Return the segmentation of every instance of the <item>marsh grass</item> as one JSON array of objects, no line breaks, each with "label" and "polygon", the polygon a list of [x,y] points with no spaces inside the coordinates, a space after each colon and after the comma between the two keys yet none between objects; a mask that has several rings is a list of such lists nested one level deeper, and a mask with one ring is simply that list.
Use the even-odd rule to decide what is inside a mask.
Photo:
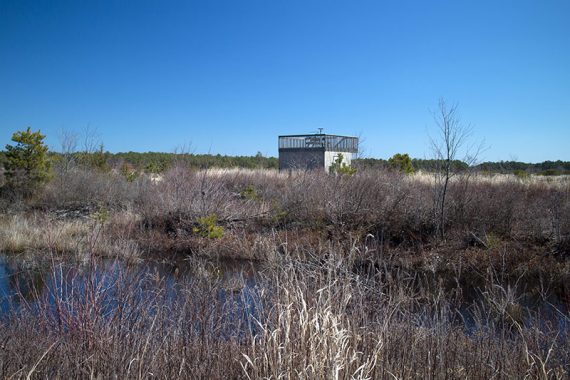
[{"label": "marsh grass", "polygon": [[40,215],[36,215],[29,217],[25,217],[20,215],[4,216],[0,221],[0,250],[10,253],[23,253],[27,251],[51,251],[59,253],[69,253],[76,252],[81,249],[82,241],[86,237],[90,230],[89,226],[79,221],[64,222],[51,220]]},{"label": "marsh grass", "polygon": [[203,259],[193,258],[194,274],[174,282],[156,272],[145,270],[125,270],[123,266],[113,265],[102,271],[96,262],[83,268],[54,265],[44,274],[45,290],[36,289],[33,298],[12,298],[13,308],[3,317],[0,329],[0,377],[25,377],[168,378],[315,378],[319,379],[434,378],[566,378],[569,372],[569,331],[538,314],[529,313],[524,323],[497,318],[497,309],[506,297],[510,302],[519,296],[515,287],[504,288],[504,284],[489,284],[495,292],[487,292],[482,302],[472,305],[473,320],[468,324],[458,311],[458,294],[438,288],[427,288],[417,274],[401,271],[363,276],[350,270],[355,253],[333,250],[328,259],[299,260],[291,256],[284,256],[272,265],[261,267],[255,285],[232,287]]},{"label": "marsh grass", "polygon": [[[42,214],[35,214],[31,216],[13,215],[4,216],[0,220],[0,251],[10,254],[21,254],[43,256],[49,255],[63,257],[67,256],[80,260],[88,260],[90,256],[107,257],[119,257],[129,260],[140,260],[141,253],[138,243],[124,235],[128,228],[124,222],[132,220],[132,215],[114,215],[111,224],[107,226],[94,218],[84,218],[69,220],[61,220]],[[121,219],[123,223],[116,221]]]}]

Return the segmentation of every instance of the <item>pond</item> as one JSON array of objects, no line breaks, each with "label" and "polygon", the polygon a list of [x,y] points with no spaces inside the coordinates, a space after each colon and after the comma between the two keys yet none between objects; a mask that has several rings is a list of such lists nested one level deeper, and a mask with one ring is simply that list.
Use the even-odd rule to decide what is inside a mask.
[{"label": "pond", "polygon": [[[173,309],[184,303],[194,310],[201,308],[210,310],[216,306],[217,315],[222,315],[224,319],[217,324],[224,329],[217,334],[236,336],[237,329],[250,331],[255,328],[252,323],[262,308],[257,295],[256,277],[258,270],[254,262],[225,260],[216,262],[204,260],[179,260],[175,262],[161,262],[157,261],[134,264],[128,264],[112,260],[99,260],[85,264],[62,262],[31,263],[16,257],[0,255],[0,319],[16,318],[20,315],[38,315],[51,321],[62,320],[72,328],[71,320],[81,320],[86,315],[96,313],[109,321],[116,320],[118,314],[142,314],[158,306]],[[199,323],[195,323],[195,329],[204,329]]]}]

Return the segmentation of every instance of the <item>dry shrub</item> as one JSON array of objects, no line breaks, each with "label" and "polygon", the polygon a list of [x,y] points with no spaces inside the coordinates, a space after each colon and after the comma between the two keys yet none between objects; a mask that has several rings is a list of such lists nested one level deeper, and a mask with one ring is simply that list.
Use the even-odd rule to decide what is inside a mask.
[{"label": "dry shrub", "polygon": [[124,177],[113,173],[107,173],[78,167],[68,171],[61,173],[51,182],[47,186],[38,202],[42,206],[49,209],[62,209],[85,208],[93,209],[99,206],[104,206],[110,208],[122,208],[133,202],[136,198],[141,186],[148,182],[143,177],[134,183],[127,182]]},{"label": "dry shrub", "polygon": [[207,170],[199,172],[180,166],[175,166],[165,174],[164,179],[150,188],[139,201],[139,209],[148,223],[169,229],[179,229],[191,231],[196,219],[200,217],[208,217],[214,215],[218,221],[224,224],[247,221],[267,214],[267,205],[263,202],[241,199],[240,195],[231,189],[227,182],[228,178],[218,175],[209,175]]},{"label": "dry shrub", "polygon": [[[320,172],[277,173],[273,171],[207,170],[193,170],[179,164],[174,166],[158,182],[142,176],[132,183],[113,173],[101,173],[75,169],[63,173],[50,184],[36,206],[55,210],[71,217],[87,216],[102,208],[108,209],[112,214],[126,209],[138,221],[112,227],[111,235],[119,240],[139,242],[143,250],[153,247],[163,250],[176,245],[180,251],[190,250],[194,244],[193,232],[200,218],[214,218],[227,236],[239,237],[249,233],[263,233],[309,229],[329,240],[339,240],[370,235],[386,244],[388,248],[403,247],[420,252],[442,243],[436,233],[436,227],[433,177],[423,174],[408,176],[381,170],[365,170],[353,176],[333,176]],[[564,182],[553,184],[544,181],[492,180],[479,176],[459,175],[450,182],[446,215],[446,244],[454,243],[459,247],[464,241],[475,240],[477,245],[484,247],[487,240],[518,241],[530,246],[543,246],[564,257],[570,233],[570,185]],[[229,253],[241,250],[220,248]]]}]

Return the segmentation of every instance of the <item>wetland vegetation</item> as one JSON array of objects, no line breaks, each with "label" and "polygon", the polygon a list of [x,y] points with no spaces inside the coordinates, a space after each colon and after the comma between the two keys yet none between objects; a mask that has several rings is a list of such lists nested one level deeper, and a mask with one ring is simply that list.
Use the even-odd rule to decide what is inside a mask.
[{"label": "wetland vegetation", "polygon": [[362,170],[354,175],[331,176],[315,172],[281,173],[270,170],[196,170],[180,163],[158,177],[140,175],[130,179],[118,171],[100,171],[79,166],[55,171],[54,177],[28,198],[4,192],[0,225],[0,249],[2,253],[2,299],[0,371],[1,377],[36,377],[345,378],[565,378],[569,373],[570,185],[564,176],[554,180],[468,174],[454,177],[449,186],[443,240],[437,230],[433,176],[423,173],[408,175],[388,170]]}]

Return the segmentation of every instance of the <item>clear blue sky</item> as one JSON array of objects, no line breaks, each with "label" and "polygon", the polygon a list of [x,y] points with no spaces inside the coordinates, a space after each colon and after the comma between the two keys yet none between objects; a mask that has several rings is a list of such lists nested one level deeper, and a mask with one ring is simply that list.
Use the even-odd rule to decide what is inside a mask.
[{"label": "clear blue sky", "polygon": [[366,156],[386,158],[397,152],[406,152],[417,158],[430,156],[427,133],[434,126],[430,110],[435,110],[439,97],[458,103],[462,120],[473,125],[476,139],[484,138],[490,147],[482,157],[487,160],[516,159],[521,161],[570,160],[570,1],[343,1],[243,0],[213,1],[42,1],[0,0],[0,146],[9,143],[12,132],[30,126],[47,134],[50,147],[57,149],[60,129],[79,131],[87,126],[98,130],[108,151],[172,151],[178,146],[191,144],[193,151],[236,155],[277,154],[277,134],[307,133],[322,127],[329,133],[362,135]]}]

